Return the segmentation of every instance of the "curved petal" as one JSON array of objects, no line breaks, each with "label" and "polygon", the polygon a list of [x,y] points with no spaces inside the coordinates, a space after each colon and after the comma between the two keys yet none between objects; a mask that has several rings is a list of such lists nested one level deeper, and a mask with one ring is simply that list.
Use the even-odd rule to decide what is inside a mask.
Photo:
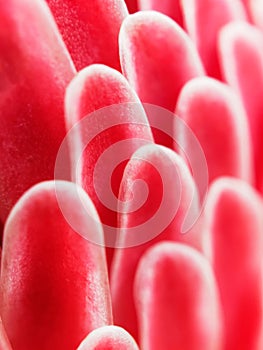
[{"label": "curved petal", "polygon": [[129,13],[133,13],[138,11],[138,1],[136,0],[125,0],[125,2],[128,8],[129,12]]},{"label": "curved petal", "polygon": [[143,257],[137,270],[134,290],[137,310],[140,327],[141,350],[172,350],[176,349],[193,350],[201,350],[222,349],[221,316],[215,279],[208,261],[200,254],[192,248],[177,243],[163,242],[148,250]]},{"label": "curved petal", "polygon": [[120,69],[118,50],[118,39],[119,31],[122,21],[128,14],[124,0],[46,0],[51,8],[59,28],[77,69],[79,70],[93,63],[100,63],[108,65],[116,69]]},{"label": "curved petal", "polygon": [[222,78],[219,62],[217,48],[218,34],[220,30],[226,23],[237,20],[246,20],[246,14],[241,2],[238,0],[222,0],[218,1],[210,0],[182,0],[181,2],[186,28],[189,34],[195,43],[202,60],[207,71],[208,75],[220,79]]},{"label": "curved petal", "polygon": [[198,225],[193,226],[190,232],[185,233],[184,227],[190,228],[198,217],[199,206],[197,202],[195,185],[188,169],[181,158],[174,152],[161,146],[149,145],[141,148],[134,154],[126,167],[122,181],[119,196],[122,201],[120,219],[120,228],[118,244],[121,249],[116,250],[111,271],[111,286],[114,320],[116,324],[126,328],[137,340],[137,323],[133,295],[134,276],[139,261],[144,252],[155,243],[165,239],[183,242],[203,250],[202,233]]},{"label": "curved petal", "polygon": [[31,349],[75,349],[86,335],[95,328],[112,323],[107,271],[104,248],[90,243],[71,227],[69,223],[73,220],[86,232],[98,236],[103,243],[103,234],[101,225],[93,204],[84,191],[72,183],[60,181],[56,182],[51,181],[38,184],[25,193],[12,210],[5,226],[2,258],[0,307],[2,319],[8,336],[14,349],[26,350]]},{"label": "curved petal", "polygon": [[[166,16],[154,11],[143,11],[127,17],[123,23],[120,33],[120,54],[121,64],[123,72],[143,103],[149,103],[163,107],[173,112],[175,108],[178,95],[183,85],[191,78],[205,74],[200,60],[190,39],[180,27],[173,21]],[[157,131],[154,135],[156,142],[172,148],[172,141]],[[151,125],[151,114],[147,115]],[[170,130],[172,130],[172,125],[170,125]]]},{"label": "curved petal", "polygon": [[212,185],[208,198],[206,210],[207,224],[207,230],[211,236],[213,254],[212,259],[215,275],[217,279],[223,307],[226,338],[225,350],[239,349],[243,350],[247,349],[256,350],[261,349],[260,343],[263,335],[262,292],[262,271],[263,239],[262,200],[254,190],[240,180],[228,178],[221,178]]},{"label": "curved petal", "polygon": [[90,333],[86,338],[81,344],[77,350],[139,350],[138,346],[132,337],[122,328],[115,326],[106,326],[97,329]]},{"label": "curved petal", "polygon": [[[93,65],[81,71],[68,87],[66,97],[66,113],[69,131],[74,124],[69,141],[70,142],[73,165],[74,178],[87,192],[94,202],[102,221],[105,234],[106,247],[114,247],[116,238],[118,193],[124,167],[134,151],[142,145],[152,142],[152,134],[142,106],[138,98],[124,77],[118,72],[108,67],[101,65]],[[109,252],[109,264],[111,258]]]},{"label": "curved petal", "polygon": [[43,1],[20,0],[0,1],[0,109],[1,113],[0,118],[0,196],[1,200],[0,219],[5,220],[11,208],[21,195],[31,186],[40,181],[52,179],[54,175],[54,166],[57,152],[66,132],[63,109],[65,87],[73,77],[74,69],[70,59],[48,7]]},{"label": "curved petal", "polygon": [[[210,183],[217,177],[224,175],[239,177],[249,182],[253,182],[252,151],[248,122],[246,114],[238,98],[228,86],[210,78],[204,77],[200,77],[192,80],[186,84],[182,90],[177,103],[176,114],[186,122],[197,138],[204,152],[207,161]],[[194,159],[196,150],[192,146],[191,141],[183,134],[183,130],[175,130],[175,132],[185,145],[185,155]]]},{"label": "curved petal", "polygon": [[4,328],[2,322],[1,318],[0,321],[0,349],[3,350],[12,350],[12,348],[8,339]]},{"label": "curved petal", "polygon": [[222,64],[224,75],[228,83],[236,90],[244,104],[248,116],[253,144],[254,161],[256,177],[256,184],[257,188],[263,191],[263,160],[262,156],[263,142],[262,134],[263,128],[263,104],[262,100],[263,90],[263,33],[258,29],[246,23],[233,23],[224,27],[220,35],[220,51]]}]

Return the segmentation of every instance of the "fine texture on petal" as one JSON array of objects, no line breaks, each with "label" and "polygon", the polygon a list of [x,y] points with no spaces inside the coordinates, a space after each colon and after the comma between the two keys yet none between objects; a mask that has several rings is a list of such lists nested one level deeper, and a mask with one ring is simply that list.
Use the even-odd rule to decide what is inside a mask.
[{"label": "fine texture on petal", "polygon": [[140,9],[143,10],[154,10],[162,13],[170,17],[182,27],[183,27],[183,19],[180,0],[161,0],[163,1],[155,0],[139,0]]},{"label": "fine texture on petal", "polygon": [[[119,72],[102,65],[93,65],[80,72],[70,85],[67,91],[66,102],[66,111],[69,129],[75,122],[80,122],[71,143],[72,157],[74,164],[73,171],[76,175],[76,180],[85,189],[92,199],[97,209],[104,226],[106,246],[114,247],[117,222],[117,197],[124,167],[127,161],[140,146],[152,142],[152,137],[146,116],[138,98],[125,79]],[[79,161],[79,167],[77,167],[77,161]],[[82,157],[82,149],[84,152]]]},{"label": "fine texture on petal", "polygon": [[11,208],[24,191],[37,182],[53,178],[55,158],[60,144],[66,132],[63,113],[63,103],[65,87],[74,75],[74,69],[46,3],[39,0],[34,1],[28,0],[0,1],[0,108],[1,112],[0,119],[0,199],[1,203],[0,212],[0,220],[5,220]]},{"label": "fine texture on petal", "polygon": [[185,23],[187,30],[197,47],[208,74],[213,77],[221,79],[221,75],[218,57],[217,48],[218,33],[221,27],[227,23],[236,20],[245,20],[246,17],[244,9],[240,0],[222,0],[218,1],[212,0],[181,0]]},{"label": "fine texture on petal", "polygon": [[[133,292],[134,275],[139,261],[143,253],[153,244],[164,239],[184,242],[202,249],[202,235],[196,226],[189,232],[182,234],[186,219],[193,224],[198,215],[198,205],[193,197],[195,193],[195,188],[192,177],[182,159],[174,152],[162,146],[149,145],[141,148],[135,153],[125,169],[120,191],[120,198],[123,202],[122,212],[127,212],[120,216],[119,246],[129,248],[116,250],[111,271],[111,285],[114,320],[116,324],[126,328],[137,340],[137,323],[134,305]],[[136,210],[135,205],[139,206],[138,202],[142,205]]]},{"label": "fine texture on petal", "polygon": [[[71,183],[70,182],[44,182],[31,188],[18,202],[12,210],[5,227],[2,257],[1,286],[0,309],[4,326],[13,348],[22,350],[37,349],[41,350],[52,349],[75,349],[88,333],[94,329],[112,322],[109,298],[108,281],[104,248],[90,243],[71,228],[67,221],[69,217],[77,222],[80,227],[102,239],[103,232],[93,204],[83,190]],[[63,216],[60,206],[68,215]],[[83,209],[83,204],[87,208],[89,215]]]},{"label": "fine texture on petal", "polygon": [[90,333],[87,337],[82,343],[77,350],[139,350],[137,345],[133,338],[123,329],[119,327],[113,326],[106,326],[97,329]]},{"label": "fine texture on petal", "polygon": [[[204,151],[208,167],[210,183],[216,178],[223,175],[227,175],[239,177],[251,183],[253,176],[251,143],[249,129],[246,114],[238,98],[228,86],[210,78],[204,77],[194,79],[185,85],[179,97],[176,111],[176,115],[183,119],[193,132],[200,143]],[[181,134],[184,130],[175,130],[178,139],[181,138],[184,145],[186,157],[191,155],[194,160],[196,150],[192,147],[191,140],[187,140],[187,135]]]},{"label": "fine texture on petal", "polygon": [[207,221],[207,231],[211,234],[213,258],[212,259],[221,297],[225,320],[226,350],[240,349],[241,350],[261,350],[260,342],[263,334],[262,311],[262,274],[263,238],[262,201],[255,191],[246,184],[239,180],[227,178],[223,178],[214,183],[209,194],[206,211]]},{"label": "fine texture on petal", "polygon": [[[177,99],[180,90],[185,83],[192,78],[204,74],[201,62],[190,39],[176,23],[167,17],[159,13],[152,11],[143,11],[127,17],[121,28],[120,35],[120,56],[123,73],[137,93],[142,102],[149,103],[163,107],[174,112]],[[172,147],[172,144],[167,141],[164,136],[157,133],[154,136],[157,143]],[[147,115],[149,119],[151,125],[151,115]]]},{"label": "fine texture on petal", "polygon": [[118,36],[120,27],[123,20],[128,14],[127,9],[123,0],[46,0],[51,8],[57,23],[77,69],[79,70],[93,63],[102,63],[110,66],[116,69],[120,69],[118,50]]},{"label": "fine texture on petal", "polygon": [[222,64],[224,75],[228,83],[234,87],[239,94],[243,102],[248,115],[253,143],[254,153],[254,161],[256,169],[256,182],[257,188],[263,191],[263,159],[262,155],[263,143],[263,139],[262,135],[263,129],[263,44],[263,35],[261,31],[251,25],[244,23],[233,23],[228,25],[222,30],[220,38],[220,49]]},{"label": "fine texture on petal", "polygon": [[141,350],[173,350],[177,349],[192,350],[221,350],[221,319],[218,304],[218,295],[214,278],[208,261],[194,249],[180,244],[164,242],[157,245],[149,250],[142,259],[137,271],[134,291],[140,327]]}]

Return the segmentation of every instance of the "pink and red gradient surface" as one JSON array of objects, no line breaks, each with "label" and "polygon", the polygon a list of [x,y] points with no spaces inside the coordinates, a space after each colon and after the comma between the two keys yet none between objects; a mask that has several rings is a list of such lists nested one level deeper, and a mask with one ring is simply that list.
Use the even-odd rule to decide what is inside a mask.
[{"label": "pink and red gradient surface", "polygon": [[[9,0],[0,2],[0,219],[3,235],[0,283],[0,350],[45,350],[49,349],[78,350],[260,350],[263,346],[263,230],[262,204],[263,182],[263,0],[164,0],[129,0]],[[209,178],[207,198],[200,194],[193,172],[198,153],[190,136],[195,135],[205,156]],[[168,120],[161,120],[167,127],[167,135],[153,126],[154,115],[144,106],[145,102],[173,113],[192,130],[191,134]],[[148,241],[130,247],[130,228],[145,227],[143,223],[154,219],[164,204],[163,197],[168,205],[158,221],[159,233],[153,240],[151,229],[142,229],[141,236],[149,237]],[[68,145],[64,178],[55,178],[54,170],[62,142],[70,130],[85,121],[85,128],[77,128]],[[201,214],[187,233],[183,233],[184,221],[191,211]],[[114,229],[116,234],[116,249],[108,244],[107,226]],[[110,206],[101,199],[108,199],[110,186],[115,199]],[[71,226],[71,220],[77,222],[82,234]],[[85,142],[87,135],[94,135],[89,144]],[[117,110],[110,106],[126,106]]]}]

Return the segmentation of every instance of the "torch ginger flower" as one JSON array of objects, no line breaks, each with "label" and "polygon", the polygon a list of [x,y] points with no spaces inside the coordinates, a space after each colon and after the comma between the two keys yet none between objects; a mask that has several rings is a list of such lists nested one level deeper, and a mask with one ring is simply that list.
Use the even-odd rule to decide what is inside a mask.
[{"label": "torch ginger flower", "polygon": [[0,285],[0,350],[29,350],[41,349],[86,350],[261,350],[263,346],[263,224],[262,215],[263,167],[262,159],[263,105],[261,96],[263,92],[263,0],[137,0],[9,0],[0,2],[0,219],[3,230]]}]

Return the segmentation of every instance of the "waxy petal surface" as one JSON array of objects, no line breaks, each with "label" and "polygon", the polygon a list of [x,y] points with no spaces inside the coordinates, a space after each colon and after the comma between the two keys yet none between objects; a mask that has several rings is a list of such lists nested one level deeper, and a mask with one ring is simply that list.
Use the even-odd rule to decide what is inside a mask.
[{"label": "waxy petal surface", "polygon": [[120,69],[118,50],[118,39],[119,31],[122,21],[128,14],[127,9],[123,0],[47,0],[48,3],[53,13],[59,28],[77,69],[79,70],[93,63],[100,63],[108,65],[116,69]]},{"label": "waxy petal surface", "polygon": [[[209,182],[220,176],[226,175],[238,177],[250,182],[253,180],[252,149],[248,123],[246,114],[242,105],[238,98],[228,86],[210,78],[204,77],[200,77],[192,80],[186,84],[182,90],[177,103],[176,114],[179,118],[183,119],[187,125],[193,132],[197,138],[204,152],[208,167],[209,175]],[[193,147],[191,140],[188,139],[188,135],[184,135],[184,130],[175,130],[176,139],[182,139],[186,156],[190,156],[195,159],[195,154],[198,150]]]},{"label": "waxy petal surface", "polygon": [[132,337],[123,329],[119,327],[115,326],[106,326],[97,329],[90,333],[87,337],[81,344],[77,350],[139,350],[138,346]]},{"label": "waxy petal surface", "polygon": [[[143,11],[127,17],[123,23],[120,33],[120,59],[123,72],[143,103],[148,103],[163,107],[173,112],[175,108],[178,95],[184,84],[190,79],[204,74],[203,67],[192,42],[182,29],[173,21],[168,17],[160,13],[152,11]],[[172,148],[172,141],[157,131],[154,135],[156,142]],[[151,114],[147,115],[151,125]],[[170,129],[172,130],[172,125],[169,125]],[[164,123],[169,123],[169,121],[164,121]]]},{"label": "waxy petal surface", "polygon": [[66,99],[66,111],[69,129],[78,122],[76,133],[72,139],[71,146],[73,163],[79,161],[79,167],[73,166],[77,182],[86,190],[94,202],[104,226],[106,246],[114,247],[116,238],[114,234],[117,226],[117,214],[118,194],[124,166],[133,153],[142,145],[153,142],[150,128],[142,106],[138,98],[125,79],[119,72],[102,65],[93,65],[81,71],[68,87]]},{"label": "waxy petal surface", "polygon": [[199,206],[197,202],[195,185],[186,165],[176,153],[162,146],[150,145],[143,147],[136,152],[126,167],[120,189],[120,199],[123,203],[120,211],[120,218],[119,247],[128,247],[116,250],[111,271],[111,287],[114,319],[114,323],[127,329],[137,340],[137,320],[134,306],[133,291],[134,277],[139,260],[145,251],[155,243],[165,239],[183,242],[202,250],[202,234],[197,225],[192,228],[190,232],[183,232],[187,225],[193,224],[198,217]]},{"label": "waxy petal surface", "polygon": [[262,346],[261,342],[263,325],[262,310],[262,267],[263,239],[262,200],[254,190],[240,180],[228,178],[221,178],[212,185],[209,195],[206,209],[207,229],[211,236],[213,254],[212,258],[213,266],[218,283],[224,316],[226,340],[225,350],[242,349],[260,350]]},{"label": "waxy petal surface", "polygon": [[154,10],[162,13],[168,16],[173,19],[176,23],[183,27],[183,18],[180,0],[165,0],[161,1],[157,0],[139,0],[139,4],[140,10]]},{"label": "waxy petal surface", "polygon": [[262,156],[263,142],[262,134],[263,130],[263,42],[263,33],[257,28],[245,23],[232,23],[223,28],[220,37],[220,51],[223,70],[225,78],[230,85],[236,90],[242,100],[248,116],[253,144],[254,161],[256,176],[256,184],[257,188],[263,191],[263,160]]},{"label": "waxy petal surface", "polygon": [[182,0],[181,3],[186,29],[196,45],[208,75],[220,79],[222,78],[219,62],[217,48],[218,34],[220,30],[226,23],[237,20],[245,20],[246,16],[245,11],[240,0],[222,0],[218,1],[210,0]]},{"label": "waxy petal surface", "polygon": [[141,261],[137,271],[134,290],[140,328],[140,345],[142,350],[172,350],[176,349],[193,350],[217,350],[222,349],[221,316],[215,279],[208,261],[200,254],[193,249],[184,245],[170,242],[163,242],[155,246],[146,252]]},{"label": "waxy petal surface", "polygon": [[34,1],[28,0],[0,1],[0,108],[1,112],[0,119],[1,126],[0,131],[0,220],[5,220],[11,208],[21,195],[30,187],[39,181],[52,179],[54,175],[54,166],[57,152],[66,132],[63,113],[63,104],[65,88],[74,75],[74,68],[59,33],[52,16],[45,2],[38,0]]},{"label": "waxy petal surface", "polygon": [[56,182],[50,181],[36,185],[24,194],[12,210],[5,226],[2,259],[0,308],[2,318],[7,334],[14,349],[26,350],[31,349],[65,349],[74,350],[89,332],[98,327],[112,323],[106,262],[104,248],[91,243],[77,232],[69,225],[68,220],[77,222],[79,228],[85,231],[87,235],[98,236],[103,244],[103,231],[93,204],[83,190],[72,183],[61,181]]}]

